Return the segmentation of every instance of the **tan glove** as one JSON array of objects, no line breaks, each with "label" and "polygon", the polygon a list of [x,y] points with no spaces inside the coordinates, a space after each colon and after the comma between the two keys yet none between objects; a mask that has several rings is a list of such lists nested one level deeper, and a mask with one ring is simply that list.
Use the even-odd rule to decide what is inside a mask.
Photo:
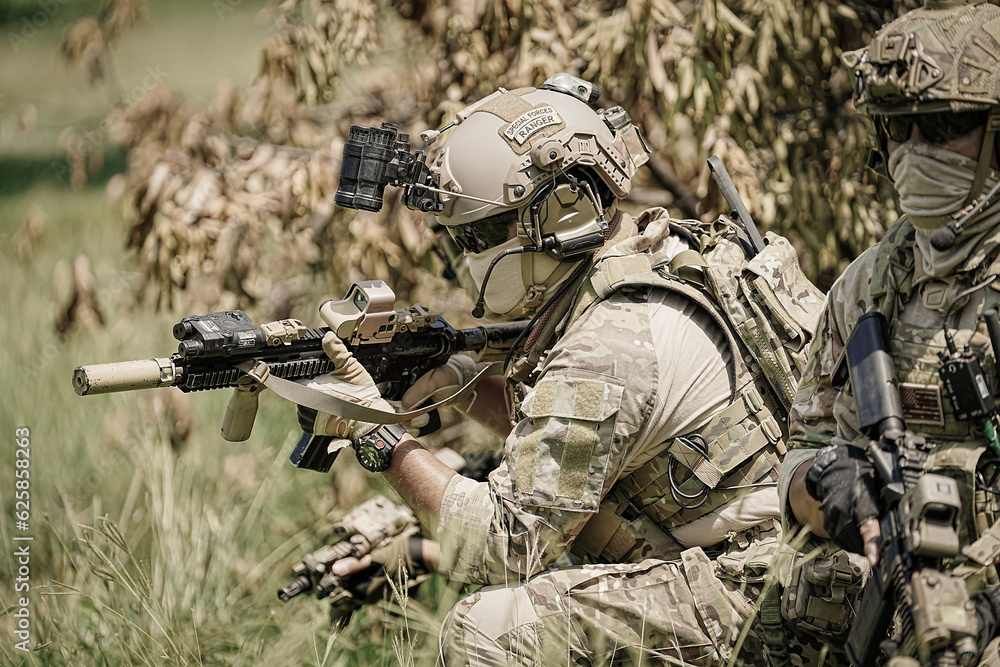
[{"label": "tan glove", "polygon": [[[435,368],[421,376],[402,396],[400,408],[404,411],[409,411],[446,398],[463,387],[474,378],[479,369],[477,363],[467,355],[455,354],[450,357],[444,365]],[[423,415],[406,424],[408,428],[420,428],[426,425],[431,416]]]},{"label": "tan glove", "polygon": [[[332,332],[328,332],[324,337],[322,344],[324,351],[334,364],[335,370],[328,374],[299,382],[310,388],[331,395],[348,395],[356,399],[363,405],[392,412],[392,406],[382,398],[370,375],[345,346],[342,340]],[[309,433],[353,441],[377,429],[381,425],[352,420],[322,412],[300,405],[297,409],[298,421],[303,430]]]}]

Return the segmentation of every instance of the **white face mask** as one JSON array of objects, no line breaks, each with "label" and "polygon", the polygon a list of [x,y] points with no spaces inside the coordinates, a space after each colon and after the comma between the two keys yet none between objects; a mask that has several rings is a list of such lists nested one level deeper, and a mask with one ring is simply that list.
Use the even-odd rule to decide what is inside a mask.
[{"label": "white face mask", "polygon": [[894,150],[889,159],[888,168],[899,196],[901,210],[908,215],[914,227],[925,235],[929,235],[949,222],[953,213],[961,210],[974,182],[977,162],[965,156],[930,144],[907,141]]},{"label": "white face mask", "polygon": [[[567,265],[542,253],[533,252],[511,255],[500,259],[490,275],[484,297],[485,304],[488,310],[500,316],[522,316],[523,312],[513,313],[527,294],[529,286],[552,288],[547,283],[556,271]],[[466,259],[469,272],[477,289],[481,289],[488,269],[492,261],[503,252],[521,246],[522,239],[516,237],[481,253],[467,255]],[[529,263],[528,274],[532,279],[530,284],[526,283],[522,267],[525,262]]]}]

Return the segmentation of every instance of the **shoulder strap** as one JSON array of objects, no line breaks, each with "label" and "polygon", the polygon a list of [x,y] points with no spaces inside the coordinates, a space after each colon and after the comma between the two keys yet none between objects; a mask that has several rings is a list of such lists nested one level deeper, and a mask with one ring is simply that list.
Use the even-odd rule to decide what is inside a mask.
[{"label": "shoulder strap", "polygon": [[582,316],[585,312],[617,291],[624,288],[653,288],[669,290],[683,295],[702,307],[725,333],[733,362],[729,367],[731,385],[736,388],[740,387],[739,377],[743,376],[746,370],[738,342],[728,322],[714,302],[700,289],[686,282],[662,273],[662,267],[653,265],[648,255],[639,254],[627,256],[613,256],[600,259],[592,269],[571,310],[571,322]]},{"label": "shoulder strap", "polygon": [[911,290],[914,270],[914,257],[915,229],[905,214],[891,226],[880,243],[877,252],[870,287],[870,294],[881,312],[891,320],[897,314],[900,299],[908,297]]}]

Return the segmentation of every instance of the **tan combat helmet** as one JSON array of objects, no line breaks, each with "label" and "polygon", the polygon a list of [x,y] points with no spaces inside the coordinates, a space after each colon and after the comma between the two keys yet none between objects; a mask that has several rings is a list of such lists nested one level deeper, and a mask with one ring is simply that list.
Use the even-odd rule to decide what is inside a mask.
[{"label": "tan combat helmet", "polygon": [[[516,313],[527,314],[570,268],[604,245],[615,204],[629,192],[635,171],[648,160],[649,151],[627,113],[620,107],[597,110],[590,106],[601,95],[599,87],[567,74],[559,74],[547,80],[540,88],[501,89],[459,112],[450,135],[437,153],[429,169],[437,179],[442,210],[434,216],[467,254],[481,254],[507,241],[511,227],[515,227],[519,247],[508,252],[522,254],[523,276],[535,275],[535,279],[526,278],[527,294]],[[552,260],[565,264],[564,268],[538,270]],[[480,286],[481,304],[489,273]],[[424,141],[431,141],[439,132],[431,132]]]},{"label": "tan combat helmet", "polygon": [[868,47],[843,54],[843,61],[855,74],[854,100],[857,109],[875,119],[881,155],[884,161],[888,139],[905,141],[914,122],[933,142],[954,139],[986,123],[987,130],[977,167],[975,180],[966,202],[970,203],[981,195],[1000,121],[1000,7],[986,3],[973,4],[962,0],[927,0],[925,6],[909,12],[880,29]]},{"label": "tan combat helmet", "polygon": [[456,126],[433,161],[431,171],[438,176],[443,211],[436,216],[437,222],[449,229],[463,248],[470,252],[482,252],[494,239],[480,237],[486,225],[470,225],[515,212],[524,218],[520,231],[533,242],[541,243],[541,236],[558,232],[559,220],[538,219],[540,227],[533,230],[527,208],[541,206],[556,188],[555,182],[565,175],[567,184],[576,177],[591,208],[594,230],[600,230],[604,211],[629,192],[634,171],[648,160],[648,151],[626,112],[620,107],[597,111],[589,105],[601,92],[596,86],[563,73],[547,80],[540,89],[524,88],[509,91],[501,89],[458,113]]}]

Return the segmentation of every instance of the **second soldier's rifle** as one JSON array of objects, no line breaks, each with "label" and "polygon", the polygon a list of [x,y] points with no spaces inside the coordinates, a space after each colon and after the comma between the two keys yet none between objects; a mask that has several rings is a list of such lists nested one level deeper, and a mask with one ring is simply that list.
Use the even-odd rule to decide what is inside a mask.
[{"label": "second soldier's rifle", "polygon": [[[948,476],[923,472],[931,446],[923,438],[906,429],[893,361],[889,352],[886,320],[880,312],[863,314],[847,345],[846,358],[861,428],[871,441],[866,452],[876,471],[881,500],[879,562],[866,585],[846,649],[854,666],[877,665],[880,651],[888,657],[892,667],[919,665],[969,665],[976,657],[977,620],[964,580],[943,569],[943,560],[959,555],[958,520],[961,504],[957,482]],[[835,375],[836,383],[845,381],[843,363]],[[896,633],[889,637],[895,617]]]},{"label": "second soldier's rifle", "polygon": [[[383,595],[385,578],[393,575],[377,567],[351,575],[339,576],[330,571],[333,563],[346,557],[361,558],[397,539],[403,539],[420,535],[420,526],[413,512],[406,505],[397,505],[383,496],[377,496],[354,508],[333,526],[331,542],[308,554],[293,568],[291,581],[278,591],[278,597],[283,603],[303,594],[329,600],[332,624],[345,623],[355,610]],[[419,575],[397,583],[399,588],[409,589],[420,583],[428,575]]]},{"label": "second soldier's rifle", "polygon": [[[476,353],[481,361],[501,359],[525,328],[526,322],[492,324],[466,329],[455,329],[440,316],[419,305],[393,310],[395,295],[383,281],[363,281],[352,286],[344,300],[324,302],[319,314],[329,327],[307,328],[299,320],[282,320],[257,327],[243,311],[227,311],[183,318],[173,329],[174,337],[179,340],[178,351],[168,357],[83,366],[74,370],[73,385],[81,396],[159,387],[176,387],[186,392],[235,387],[236,391],[227,408],[222,427],[223,438],[234,442],[248,439],[257,410],[260,387],[275,379],[286,381],[309,379],[331,372],[334,366],[322,348],[322,337],[331,330],[339,336],[389,400],[398,400],[421,375],[445,363],[452,354],[463,352]],[[321,471],[328,471],[338,451],[328,452],[329,437],[303,434],[292,455],[292,462],[299,467]]]},{"label": "second soldier's rifle", "polygon": [[[292,569],[291,581],[278,590],[278,597],[283,603],[303,594],[329,600],[331,621],[334,625],[345,623],[353,612],[362,606],[386,598],[385,585],[392,576],[391,588],[394,595],[402,595],[404,589],[410,593],[430,575],[422,572],[414,557],[416,573],[403,577],[401,570],[387,572],[376,564],[358,573],[341,576],[332,573],[331,568],[336,561],[348,557],[361,558],[396,540],[420,538],[423,532],[414,514],[407,506],[394,503],[383,496],[376,496],[354,508],[334,525],[329,543],[305,555]],[[503,452],[492,450],[459,453],[443,447],[434,453],[437,458],[463,476],[482,483],[499,464]]]}]

